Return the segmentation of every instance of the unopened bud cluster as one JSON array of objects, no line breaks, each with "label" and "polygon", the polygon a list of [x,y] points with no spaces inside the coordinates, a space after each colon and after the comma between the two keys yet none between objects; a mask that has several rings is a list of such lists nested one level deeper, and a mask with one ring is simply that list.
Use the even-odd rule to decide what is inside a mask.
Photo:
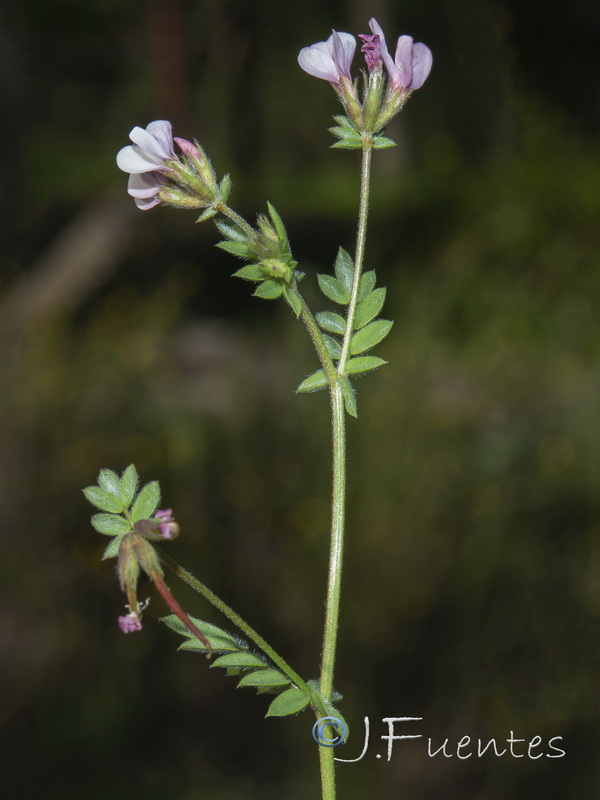
[{"label": "unopened bud cluster", "polygon": [[293,259],[285,226],[274,207],[268,202],[268,215],[259,215],[255,228],[243,228],[226,219],[216,221],[216,226],[226,238],[216,246],[250,262],[233,275],[258,284],[254,294],[265,299],[275,299],[283,295],[296,314],[300,313],[300,301],[295,291],[295,285],[304,275],[296,269],[298,263]]}]

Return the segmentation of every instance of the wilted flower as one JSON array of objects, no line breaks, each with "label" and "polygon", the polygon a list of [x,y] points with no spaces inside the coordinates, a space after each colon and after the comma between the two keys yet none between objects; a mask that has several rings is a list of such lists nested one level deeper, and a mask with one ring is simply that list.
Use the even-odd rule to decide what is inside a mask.
[{"label": "wilted flower", "polygon": [[381,50],[381,40],[378,34],[371,34],[369,35],[359,35],[359,38],[363,40],[363,46],[361,47],[361,51],[365,56],[367,67],[370,73],[381,68],[382,63]]},{"label": "wilted flower", "polygon": [[[399,37],[394,59],[390,55],[385,40],[385,36],[381,27],[373,17],[369,23],[373,36],[362,36],[365,43],[363,50],[366,56],[367,64],[375,58],[377,47],[379,51],[378,55],[383,61],[388,75],[390,91],[394,93],[399,92],[403,99],[411,91],[421,88],[429,74],[432,64],[432,55],[430,49],[423,43],[413,43],[413,38],[405,35]],[[367,53],[364,47],[368,47]]]},{"label": "wilted flower", "polygon": [[143,629],[140,617],[137,612],[130,611],[126,616],[118,616],[118,623],[120,628],[123,633],[137,632]]},{"label": "wilted flower", "polygon": [[303,48],[298,55],[298,61],[302,69],[311,75],[326,80],[335,85],[339,85],[344,77],[351,81],[350,68],[356,46],[356,42],[353,36],[347,33],[339,33],[334,30],[328,40]]}]

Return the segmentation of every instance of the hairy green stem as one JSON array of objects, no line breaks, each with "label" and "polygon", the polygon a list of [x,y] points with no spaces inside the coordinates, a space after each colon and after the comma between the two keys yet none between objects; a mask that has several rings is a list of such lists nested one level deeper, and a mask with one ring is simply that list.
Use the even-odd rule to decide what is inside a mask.
[{"label": "hairy green stem", "polygon": [[[332,698],[340,604],[343,558],[345,518],[346,476],[346,448],[345,407],[340,377],[344,376],[346,364],[349,354],[364,258],[369,202],[369,194],[372,142],[370,138],[365,140],[362,153],[361,182],[353,283],[341,353],[334,381],[329,374],[332,427],[333,473],[330,553],[320,680],[320,693],[328,704]],[[336,793],[335,780],[334,747],[319,747],[322,796],[323,800],[335,800]]]},{"label": "hairy green stem", "polygon": [[365,249],[370,190],[370,180],[372,145],[372,140],[369,136],[364,141],[362,152],[361,181],[358,224],[353,283],[351,296],[346,319],[346,328],[342,345],[342,350],[337,369],[340,375],[345,374],[346,363],[350,352],[350,343],[354,328],[354,319],[358,302],[360,282],[363,266]]},{"label": "hairy green stem", "polygon": [[331,387],[338,380],[336,370],[332,360],[328,353],[322,333],[306,302],[295,286],[294,290],[300,299],[302,306],[301,318],[310,336],[326,376]]},{"label": "hairy green stem", "polygon": [[255,232],[254,228],[240,215],[224,203],[219,203],[214,207],[217,211],[228,218],[248,235],[254,234]]},{"label": "hairy green stem", "polygon": [[334,758],[334,748],[319,746],[319,754],[321,781],[322,800],[335,800],[336,794],[335,769]]}]

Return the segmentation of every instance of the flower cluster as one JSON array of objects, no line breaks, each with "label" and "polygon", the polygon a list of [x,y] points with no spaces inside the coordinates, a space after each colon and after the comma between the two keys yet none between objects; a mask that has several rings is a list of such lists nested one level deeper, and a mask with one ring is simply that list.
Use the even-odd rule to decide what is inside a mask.
[{"label": "flower cluster", "polygon": [[[165,119],[151,122],[145,129],[135,126],[130,133],[132,144],[122,148],[117,155],[117,165],[122,171],[129,173],[128,192],[134,199],[138,208],[147,211],[160,203],[183,208],[209,208],[222,200],[222,187],[218,186],[214,169],[201,147],[183,138],[173,137],[171,123]],[[175,142],[183,155],[176,155],[174,148]]]},{"label": "flower cluster", "polygon": [[334,31],[327,41],[317,43],[301,50],[298,59],[301,68],[309,74],[329,82],[344,105],[348,118],[358,131],[373,134],[382,129],[393,116],[399,112],[412,92],[423,85],[431,70],[432,56],[430,49],[424,43],[414,43],[412,37],[405,35],[399,37],[394,57],[389,54],[383,30],[373,17],[369,22],[371,34],[359,35],[363,43],[361,51],[364,55],[368,74],[367,85],[361,103],[359,99],[357,86],[349,72],[357,42],[352,35]]}]

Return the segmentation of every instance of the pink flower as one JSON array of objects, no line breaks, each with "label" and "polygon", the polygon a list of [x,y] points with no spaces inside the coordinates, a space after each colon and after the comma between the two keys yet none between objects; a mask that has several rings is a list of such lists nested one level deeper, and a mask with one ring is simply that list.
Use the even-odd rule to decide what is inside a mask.
[{"label": "pink flower", "polygon": [[356,46],[356,42],[353,36],[347,33],[339,33],[334,30],[327,41],[317,43],[302,49],[298,56],[298,62],[302,69],[309,74],[338,86],[344,77],[351,81],[350,68]]},{"label": "pink flower", "polygon": [[[405,35],[399,37],[393,61],[387,48],[383,31],[376,20],[372,18],[369,23],[373,37],[364,37],[365,44],[363,48],[367,59],[367,66],[374,56],[364,49],[368,48],[372,51],[376,45],[374,37],[378,38],[377,46],[388,75],[390,90],[394,92],[398,92],[403,96],[414,90],[419,89],[424,83],[429,74],[432,64],[432,55],[430,49],[423,43],[413,43],[412,37]],[[372,41],[367,42],[367,38]]]},{"label": "pink flower", "polygon": [[118,623],[120,628],[123,633],[137,632],[142,630],[142,623],[139,614],[135,612],[131,612],[125,616],[118,616]]},{"label": "pink flower", "polygon": [[153,518],[161,521],[159,527],[163,539],[171,539],[176,537],[179,532],[179,525],[174,520],[172,513],[172,509],[165,509],[156,511]]}]

